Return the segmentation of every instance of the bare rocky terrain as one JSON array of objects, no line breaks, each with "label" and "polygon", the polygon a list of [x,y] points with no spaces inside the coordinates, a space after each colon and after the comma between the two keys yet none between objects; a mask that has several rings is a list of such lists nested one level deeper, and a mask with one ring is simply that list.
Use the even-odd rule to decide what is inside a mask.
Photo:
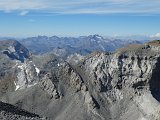
[{"label": "bare rocky terrain", "polygon": [[[10,40],[11,41],[0,41],[0,100],[4,103],[12,104],[16,109],[21,109],[40,116],[44,119],[57,120],[131,120],[160,120],[160,53],[160,45],[159,41],[153,41],[142,45],[136,44],[121,48],[113,52],[94,52],[86,56],[82,56],[78,54],[72,55],[68,59],[64,60],[52,53],[48,53],[43,55],[33,55],[22,45],[19,42]],[[10,105],[7,109],[7,113],[10,117],[14,117],[10,111]],[[8,119],[7,118],[2,111],[0,114],[4,119]],[[33,117],[31,114],[25,117]],[[0,110],[3,111],[2,106]],[[18,117],[13,119],[19,119]]]},{"label": "bare rocky terrain", "polygon": [[47,118],[42,118],[39,116],[35,114],[31,113],[28,112],[20,109],[19,108],[12,105],[6,103],[0,102],[0,119],[3,120],[31,120],[29,119],[34,120],[44,120]]}]

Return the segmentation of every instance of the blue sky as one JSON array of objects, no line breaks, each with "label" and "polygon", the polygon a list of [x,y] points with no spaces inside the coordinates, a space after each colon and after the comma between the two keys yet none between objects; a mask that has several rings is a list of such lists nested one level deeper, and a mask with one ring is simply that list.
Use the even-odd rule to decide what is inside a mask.
[{"label": "blue sky", "polygon": [[65,36],[76,36],[94,34],[99,34],[105,36],[112,36],[119,35],[117,36],[130,35],[146,35],[160,37],[160,31],[160,0],[152,0],[154,1],[148,0],[0,0],[0,36],[18,37],[22,37],[42,35],[46,35],[50,36],[54,35]]}]

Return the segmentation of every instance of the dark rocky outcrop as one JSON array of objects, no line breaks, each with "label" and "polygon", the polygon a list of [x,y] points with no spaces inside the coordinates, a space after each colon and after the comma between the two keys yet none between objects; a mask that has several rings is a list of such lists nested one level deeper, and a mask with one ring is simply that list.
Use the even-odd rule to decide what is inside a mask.
[{"label": "dark rocky outcrop", "polygon": [[48,118],[42,118],[38,115],[31,113],[28,112],[24,110],[20,109],[19,108],[12,105],[6,103],[0,102],[0,119],[3,120],[32,120],[30,119],[35,120],[45,120]]}]

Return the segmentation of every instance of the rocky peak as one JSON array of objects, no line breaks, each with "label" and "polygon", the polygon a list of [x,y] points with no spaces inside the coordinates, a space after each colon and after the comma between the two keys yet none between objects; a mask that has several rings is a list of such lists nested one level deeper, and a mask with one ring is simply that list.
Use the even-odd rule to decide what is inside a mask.
[{"label": "rocky peak", "polygon": [[5,85],[7,86],[6,89],[10,89],[10,90],[6,92],[13,91],[14,91],[27,88],[33,86],[39,81],[38,76],[40,71],[39,70],[31,60],[31,54],[28,50],[27,48],[26,48],[21,44],[17,41],[13,40],[3,40],[5,41],[0,41],[0,59],[1,57],[0,66],[1,70],[0,72],[0,76],[1,84],[4,84],[3,86],[0,86],[0,89],[4,89],[4,87]]},{"label": "rocky peak", "polygon": [[103,37],[97,34],[93,35],[90,35],[89,38],[94,39],[105,39]]},{"label": "rocky peak", "polygon": [[24,60],[29,58],[31,57],[31,53],[29,52],[27,48],[26,48],[21,44],[17,41],[15,40],[3,40],[5,41],[0,41],[0,49],[3,54],[7,55],[10,59],[14,60],[18,60],[22,62],[26,61]]},{"label": "rocky peak", "polygon": [[[10,90],[6,93],[7,86],[0,90],[3,94],[1,95],[3,99],[13,104],[18,104],[22,108],[32,112],[46,116],[56,120],[67,120],[74,119],[81,120],[86,119],[90,120],[94,119],[99,120],[105,120],[109,119],[114,120],[159,120],[160,106],[160,74],[159,76],[160,68],[160,46],[154,43],[147,43],[143,45],[135,44],[119,49],[113,53],[99,52],[94,52],[91,54],[84,57],[77,54],[71,56],[65,61],[52,54],[40,56],[33,58],[33,61],[26,61],[23,63],[18,63],[14,66],[16,71],[16,77],[13,73],[13,78],[15,79],[15,83],[18,87],[17,91]],[[8,85],[7,82],[3,87]]]},{"label": "rocky peak", "polygon": [[[93,95],[96,96],[95,93],[99,93],[104,95],[109,102],[110,100],[110,104],[116,104],[120,102],[124,102],[122,103],[124,104],[128,103],[126,101],[128,98],[133,100],[144,113],[149,115],[143,116],[146,120],[148,118],[152,119],[156,119],[160,118],[151,116],[159,113],[156,111],[160,112],[159,105],[156,103],[159,106],[153,111],[146,111],[145,108],[145,104],[143,104],[139,101],[144,100],[145,103],[146,101],[144,99],[149,96],[149,98],[150,102],[151,102],[149,107],[153,108],[153,107],[157,105],[151,105],[154,100],[160,101],[160,78],[159,74],[160,68],[159,69],[160,63],[160,53],[159,48],[160,48],[157,44],[157,40],[156,42],[156,46],[155,47],[155,42],[153,43],[148,43],[145,45],[130,45],[127,47],[122,48],[111,54],[99,53],[92,54],[92,55],[88,57],[84,60],[79,63],[84,72],[88,75],[86,82],[88,83],[87,86],[92,92],[91,94],[95,94]],[[94,99],[100,99],[98,98],[94,97],[96,98]],[[119,119],[115,117],[114,119]],[[101,98],[104,99],[104,97]]]}]

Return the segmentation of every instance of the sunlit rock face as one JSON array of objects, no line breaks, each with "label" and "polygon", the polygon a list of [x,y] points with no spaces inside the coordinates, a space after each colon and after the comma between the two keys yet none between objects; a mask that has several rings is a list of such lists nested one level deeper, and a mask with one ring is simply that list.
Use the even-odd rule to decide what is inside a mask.
[{"label": "sunlit rock face", "polygon": [[[39,80],[38,76],[40,71],[39,70],[32,61],[31,58],[32,57],[30,52],[29,52],[27,48],[26,48],[21,44],[17,41],[13,40],[3,40],[5,41],[0,41],[0,69],[1,67],[0,76],[0,84],[1,84],[0,88],[4,91],[0,93],[4,94],[13,91],[14,91],[30,87],[36,84]],[[2,98],[2,95],[1,96]]]},{"label": "sunlit rock face", "polygon": [[[1,76],[0,87],[0,100],[19,107],[28,111],[34,113],[56,120],[68,120],[72,119],[77,120],[118,120],[159,120],[160,118],[160,78],[160,48],[159,44],[153,43],[147,43],[144,45],[131,45],[127,47],[119,49],[113,53],[101,52],[94,52],[86,56],[82,56],[78,54],[75,54],[69,57],[66,61],[58,57],[52,53],[45,54],[45,55],[29,57],[23,61],[16,59],[11,59],[8,55],[1,53],[1,65],[2,71],[0,72]],[[15,49],[9,47],[9,51],[15,52]],[[0,50],[4,51],[4,48]]]},{"label": "sunlit rock face", "polygon": [[[159,95],[160,87],[160,79],[159,72],[160,68],[159,65],[160,63],[159,46],[145,45],[131,45],[131,46],[117,50],[114,54],[102,53],[94,53],[86,58],[85,60],[81,62],[79,66],[83,67],[84,73],[87,73],[89,79],[85,82],[88,84],[88,87],[97,98],[95,99],[104,99],[109,101],[111,109],[112,119],[124,119],[126,115],[133,114],[138,114],[137,118],[128,117],[128,120],[137,119],[160,119],[160,117],[158,114],[160,111],[159,100],[160,102],[160,93]],[[130,109],[130,106],[127,105],[131,104],[134,108],[136,105],[139,112]],[[147,110],[147,104],[148,106],[150,110]]]}]

